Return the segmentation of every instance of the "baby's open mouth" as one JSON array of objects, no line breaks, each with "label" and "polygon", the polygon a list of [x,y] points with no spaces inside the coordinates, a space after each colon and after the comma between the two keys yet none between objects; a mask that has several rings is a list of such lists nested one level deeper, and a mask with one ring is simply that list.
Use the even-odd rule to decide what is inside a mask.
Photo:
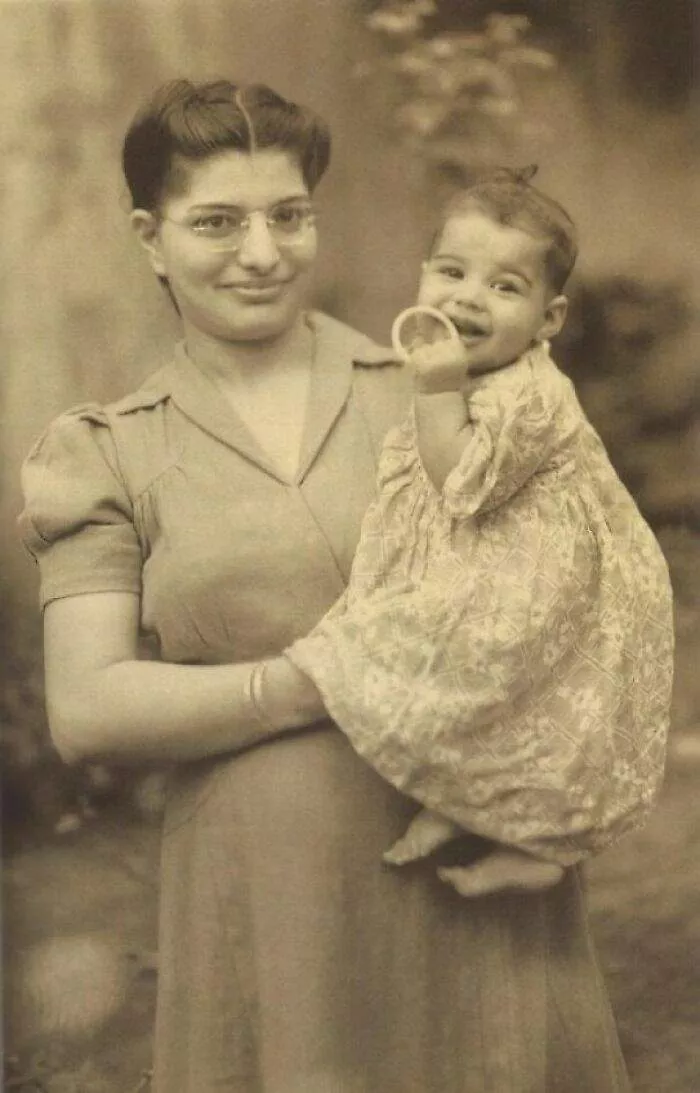
[{"label": "baby's open mouth", "polygon": [[485,336],[488,332],[485,326],[469,320],[462,320],[458,322],[452,320],[461,338],[468,338],[481,337]]}]

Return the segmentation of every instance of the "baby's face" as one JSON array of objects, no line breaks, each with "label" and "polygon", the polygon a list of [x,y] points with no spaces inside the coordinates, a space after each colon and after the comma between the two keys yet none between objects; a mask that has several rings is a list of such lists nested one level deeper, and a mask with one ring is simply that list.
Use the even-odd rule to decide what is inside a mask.
[{"label": "baby's face", "polygon": [[514,361],[535,342],[553,337],[562,327],[566,311],[566,297],[552,295],[546,277],[545,265],[546,243],[517,228],[500,225],[479,210],[472,210],[455,216],[447,221],[431,258],[425,263],[419,285],[417,303],[436,307],[448,317],[458,329],[470,372],[476,374],[496,369]]}]

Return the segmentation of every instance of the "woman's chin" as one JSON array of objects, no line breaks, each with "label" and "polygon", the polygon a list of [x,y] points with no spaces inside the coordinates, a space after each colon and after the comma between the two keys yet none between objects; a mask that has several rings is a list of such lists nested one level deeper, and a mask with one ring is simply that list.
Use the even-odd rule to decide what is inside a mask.
[{"label": "woman's chin", "polygon": [[298,315],[297,309],[280,308],[270,305],[257,305],[246,309],[246,313],[236,316],[233,320],[221,325],[216,332],[224,341],[262,343],[274,341],[284,336],[293,327]]}]

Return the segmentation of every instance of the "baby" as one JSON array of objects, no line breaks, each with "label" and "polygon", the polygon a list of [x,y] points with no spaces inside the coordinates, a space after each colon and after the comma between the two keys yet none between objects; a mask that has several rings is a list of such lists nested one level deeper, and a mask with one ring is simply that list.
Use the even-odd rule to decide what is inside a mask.
[{"label": "baby", "polygon": [[561,293],[576,259],[575,227],[562,207],[529,183],[533,171],[498,170],[453,198],[420,277],[417,303],[438,311],[455,328],[451,339],[407,349],[415,386],[411,415],[385,441],[378,473],[379,496],[366,515],[346,594],[312,632],[285,653],[314,682],[330,714],[357,750],[385,779],[426,807],[384,859],[397,865],[424,856],[467,830],[501,845],[474,865],[443,868],[440,875],[467,896],[508,887],[537,888],[557,883],[565,869],[644,821],[661,786],[672,682],[672,600],[667,568],[657,542],[611,465],[570,384],[550,358],[549,343],[564,325],[568,299]]}]

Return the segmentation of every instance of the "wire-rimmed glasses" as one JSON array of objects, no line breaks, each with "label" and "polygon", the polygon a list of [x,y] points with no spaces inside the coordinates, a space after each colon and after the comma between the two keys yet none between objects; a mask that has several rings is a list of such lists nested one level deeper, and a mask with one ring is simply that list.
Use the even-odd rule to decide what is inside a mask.
[{"label": "wire-rimmed glasses", "polygon": [[162,218],[187,230],[210,249],[235,252],[242,245],[249,230],[253,216],[263,216],[271,237],[277,246],[284,247],[293,246],[303,241],[315,224],[317,215],[312,203],[306,199],[296,198],[280,202],[270,207],[246,211],[235,206],[224,205],[198,210],[181,219],[166,217]]}]

